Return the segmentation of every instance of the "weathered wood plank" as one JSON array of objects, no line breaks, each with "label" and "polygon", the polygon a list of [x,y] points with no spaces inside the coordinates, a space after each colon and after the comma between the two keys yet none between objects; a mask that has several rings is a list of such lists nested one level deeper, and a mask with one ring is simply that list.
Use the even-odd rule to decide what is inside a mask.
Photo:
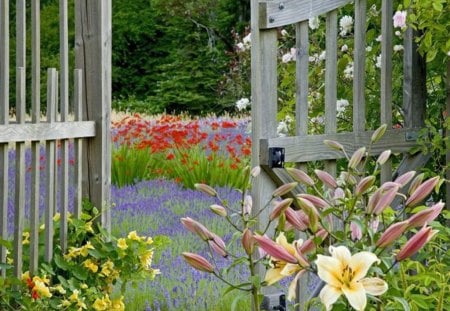
[{"label": "weathered wood plank", "polygon": [[367,0],[355,0],[355,33],[353,73],[353,131],[357,132],[361,131],[365,131],[366,120],[365,116],[366,112],[365,103],[365,69],[366,35],[366,12]]},{"label": "weathered wood plank", "polygon": [[[29,270],[32,275],[37,271],[38,266],[39,248],[39,209],[40,187],[40,142],[32,142],[31,147],[31,152],[32,156],[31,163],[31,191],[30,214],[30,265]],[[31,7],[32,41],[31,51],[32,49],[32,67],[31,71],[32,79],[31,95],[32,107],[32,111],[31,115],[33,123],[40,123],[40,0],[32,1]]]},{"label": "weathered wood plank", "polygon": [[35,124],[29,123],[21,125],[17,124],[0,125],[0,143],[12,142],[48,140],[65,139],[90,137],[94,137],[96,133],[95,128],[95,121],[71,121],[73,122],[43,123]]},{"label": "weathered wood plank", "polygon": [[96,121],[96,134],[95,138],[88,140],[86,153],[87,157],[87,174],[85,178],[90,181],[86,190],[92,203],[102,211],[102,224],[110,230],[110,206],[111,160],[110,117],[111,109],[111,0],[100,0],[98,1],[76,1],[76,40],[75,44],[76,68],[83,68],[83,80],[83,103],[88,120]]},{"label": "weathered wood plank", "polygon": [[[60,0],[59,5],[59,14],[60,18],[59,22],[60,30],[60,99],[61,122],[68,121],[69,109],[69,67],[68,30],[68,13],[67,0]],[[65,139],[61,141],[61,185],[60,222],[60,245],[63,252],[65,252],[67,248],[68,217],[69,195],[69,140]]]},{"label": "weathered wood plank", "polygon": [[259,10],[260,20],[258,25],[254,25],[262,29],[279,27],[304,21],[316,16],[329,12],[343,6],[352,0],[327,0],[323,1],[313,0],[285,0],[283,1],[263,1],[259,2]]},{"label": "weathered wood plank", "polygon": [[[340,142],[344,147],[348,153],[352,153],[362,146],[368,146],[372,135],[374,131],[365,131],[367,132],[349,133],[342,133],[319,135],[312,135],[304,137],[284,137],[267,139],[263,139],[264,143],[260,145],[267,147],[260,150],[260,163],[268,163],[268,147],[283,147],[286,151],[285,156],[287,162],[303,162],[319,160],[330,160],[342,158],[343,154],[339,151],[333,150],[323,144],[323,140],[334,140]],[[413,140],[408,139],[418,133],[410,129],[399,129],[397,130],[387,130],[385,134],[378,143],[372,146],[372,155],[378,154],[387,149],[391,149],[395,153],[400,152],[404,152],[408,150],[417,143]]]},{"label": "weathered wood plank", "polygon": [[[55,162],[55,140],[48,140],[46,143],[46,174],[47,178],[46,193],[45,228],[45,249],[44,258],[47,262],[51,261],[53,254],[53,219],[55,207],[55,196],[54,198],[55,186],[54,182],[55,174],[54,164]],[[47,123],[54,123],[56,119],[56,104],[57,74],[55,68],[48,68],[47,89]]]},{"label": "weathered wood plank", "polygon": [[[23,237],[25,198],[25,143],[16,143],[15,184],[14,235],[13,249],[14,267],[14,275],[19,278],[22,274],[22,268],[23,264],[22,260],[23,256]],[[17,67],[16,86],[16,119],[19,124],[25,122],[25,100],[26,102],[25,86],[26,82],[25,77],[25,68],[21,67]]]},{"label": "weathered wood plank", "polygon": [[309,85],[308,81],[309,65],[309,30],[308,21],[304,21],[296,24],[296,47],[297,51],[296,70],[296,125],[297,123],[296,132],[297,135],[308,135],[308,91]]},{"label": "weathered wood plank", "polygon": [[[8,124],[9,120],[9,1],[0,1],[0,42],[4,42],[0,46],[0,125],[4,124]],[[8,159],[8,144],[0,144],[0,233],[2,237],[7,238],[7,224],[8,202]],[[0,245],[0,263],[6,263],[6,248]],[[6,275],[6,271],[2,268],[1,273],[2,278]]]},{"label": "weathered wood plank", "polygon": [[[77,220],[81,218],[82,206],[82,172],[83,143],[82,139],[77,139],[77,137],[74,141],[75,170],[74,175],[74,181],[76,190],[74,204],[74,216]],[[82,106],[82,71],[79,69],[75,69],[74,74],[74,109],[75,121],[83,121]]]},{"label": "weathered wood plank", "polygon": [[[380,119],[382,124],[387,124],[388,128],[392,128],[392,66],[393,44],[393,18],[392,20],[393,4],[391,0],[382,0],[382,31],[381,54],[381,81],[380,90],[381,92],[380,97],[381,101],[380,106],[380,112],[381,114]],[[389,159],[381,168],[380,176],[381,182],[392,181],[392,163]]]},{"label": "weathered wood plank", "polygon": [[26,68],[26,0],[16,0],[16,67]]}]

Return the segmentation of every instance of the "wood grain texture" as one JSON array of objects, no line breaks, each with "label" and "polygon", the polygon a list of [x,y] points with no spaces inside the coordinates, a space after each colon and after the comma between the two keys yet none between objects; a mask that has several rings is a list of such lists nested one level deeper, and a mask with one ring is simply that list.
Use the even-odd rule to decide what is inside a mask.
[{"label": "wood grain texture", "polygon": [[75,121],[73,122],[60,122],[44,123],[44,122],[37,124],[29,123],[21,125],[17,124],[0,125],[0,143],[10,142],[50,140],[65,139],[89,137],[94,137],[96,133],[95,128],[95,122],[91,121]]},{"label": "wood grain texture", "polygon": [[[0,42],[4,43],[0,45],[0,125],[8,124],[9,118],[9,39],[9,1],[0,1]],[[8,170],[9,164],[8,151],[9,149],[7,144],[0,144],[0,233],[2,237],[7,238],[7,224],[8,202]],[[6,248],[0,245],[0,263],[6,263]],[[1,273],[2,278],[6,276],[6,270],[2,268]]]},{"label": "wood grain texture", "polygon": [[365,96],[365,83],[366,37],[366,12],[367,0],[355,0],[355,33],[353,73],[353,131],[357,132],[365,130],[366,121],[365,117],[366,113]]},{"label": "wood grain texture", "polygon": [[352,0],[285,0],[283,1],[263,1],[259,2],[259,10],[260,20],[258,25],[261,29],[274,28],[292,24],[307,20],[311,18],[331,11],[343,6]]},{"label": "wood grain texture", "polygon": [[111,5],[111,0],[83,1],[78,0],[75,4],[76,8],[76,33],[75,44],[76,68],[83,68],[83,105],[87,116],[86,120],[96,121],[96,136],[88,140],[85,152],[87,157],[86,173],[85,177],[89,182],[86,191],[92,203],[101,210],[102,223],[106,229],[110,229],[110,214],[111,154],[110,119],[111,109]]},{"label": "wood grain texture", "polygon": [[[82,167],[83,151],[83,143],[82,139],[75,138],[74,141],[75,168],[74,176],[75,192],[76,190],[74,201],[74,216],[77,220],[81,218],[82,206],[82,177],[83,171]],[[82,104],[82,69],[74,69],[74,109],[75,121],[83,121]]]},{"label": "wood grain texture", "polygon": [[[365,131],[367,132],[342,133],[318,135],[312,135],[304,137],[284,137],[268,139],[262,139],[260,143],[264,148],[261,148],[260,153],[261,163],[268,164],[268,148],[273,147],[282,147],[286,149],[285,157],[287,162],[302,162],[339,159],[343,157],[342,152],[331,149],[323,144],[323,140],[333,140],[337,141],[343,145],[347,153],[351,154],[359,148],[363,146],[367,146],[370,142],[373,131]],[[412,147],[416,145],[416,141],[410,141],[407,137],[409,133],[418,133],[412,129],[399,129],[397,130],[387,130],[385,134],[380,141],[372,146],[372,155],[376,155],[387,149],[391,149],[394,153],[407,151]]]},{"label": "wood grain texture", "polygon": [[297,51],[296,68],[296,114],[295,112],[297,126],[296,131],[297,135],[308,135],[308,91],[309,85],[308,81],[309,71],[309,28],[308,21],[304,21],[296,24],[296,47]]}]

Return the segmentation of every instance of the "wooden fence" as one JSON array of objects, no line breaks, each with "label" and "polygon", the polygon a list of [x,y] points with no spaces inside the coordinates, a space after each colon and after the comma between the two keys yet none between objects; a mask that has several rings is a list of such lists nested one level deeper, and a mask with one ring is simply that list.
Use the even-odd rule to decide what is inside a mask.
[{"label": "wooden fence", "polygon": [[[332,150],[323,144],[324,139],[339,141],[350,154],[358,148],[369,144],[373,130],[367,129],[366,114],[366,75],[365,71],[366,53],[366,20],[368,12],[367,0],[355,0],[353,7],[354,24],[353,85],[352,108],[353,106],[352,131],[338,133],[336,112],[337,93],[338,9],[354,1],[346,0],[251,0],[252,78],[252,166],[262,166],[263,173],[253,186],[254,206],[264,206],[274,189],[282,183],[292,181],[282,168],[270,168],[269,148],[278,147],[285,149],[285,162],[294,162],[299,168],[306,168],[305,163],[311,161],[324,161],[326,170],[332,174],[336,174],[336,159],[342,157],[342,153]],[[392,129],[392,108],[393,94],[392,89],[393,19],[394,9],[392,0],[383,0],[376,4],[381,10],[381,32],[380,121],[388,125],[387,133],[371,150],[373,156],[389,148],[396,153],[405,152],[414,145],[418,130],[423,124],[425,104],[419,90],[413,87],[421,77],[415,71],[417,67],[414,63],[412,55],[416,55],[413,46],[412,31],[408,30],[405,37],[404,49],[403,95],[403,109],[405,113],[405,127],[400,129]],[[280,29],[290,25],[295,28],[296,54],[296,100],[295,117],[297,126],[295,130],[296,136],[286,137],[277,137],[277,125],[278,79],[277,72],[279,56],[278,43]],[[308,73],[310,68],[309,57],[309,19],[322,15],[326,21],[326,33],[325,88],[324,135],[310,135],[308,131],[309,115],[308,99],[309,89]],[[310,298],[305,290],[308,276],[306,275],[300,282],[298,297],[299,309],[303,309],[303,303]],[[381,175],[383,180],[392,180],[392,166],[388,163],[383,168]],[[268,214],[261,217],[261,228],[265,227],[264,220],[268,219]],[[406,169],[415,169],[408,164]]]},{"label": "wooden fence", "polygon": [[[19,277],[25,269],[34,274],[38,266],[39,250],[39,226],[41,221],[45,222],[45,260],[50,261],[53,255],[53,217],[56,212],[60,212],[60,238],[62,251],[67,248],[67,233],[69,198],[69,188],[75,188],[73,216],[80,217],[82,198],[87,198],[102,211],[102,224],[110,229],[110,153],[111,49],[111,0],[86,1],[76,0],[74,8],[69,8],[67,0],[59,0],[60,68],[40,68],[40,1],[17,0],[15,4],[16,14],[10,20],[10,0],[0,0],[0,7],[0,220],[0,237],[5,240],[13,238],[13,258],[14,274]],[[12,237],[8,230],[8,203],[11,190],[9,168],[12,164],[9,160],[9,152],[15,152],[14,203],[14,223]],[[30,227],[30,267],[23,267],[23,234],[25,223]],[[71,72],[69,65],[69,27],[75,28],[75,69]],[[15,67],[10,69],[10,23],[15,21],[16,30]],[[41,70],[47,70],[46,89],[46,117],[42,117],[41,100]],[[15,106],[10,103],[10,72],[15,71],[16,81]],[[0,263],[6,263],[6,247],[0,247]],[[68,18],[70,10],[75,10],[75,25],[69,25]],[[31,97],[31,117],[27,118],[26,99]],[[44,200],[45,212],[41,220],[39,214],[40,201]],[[31,152],[31,164],[26,164],[25,152]],[[74,158],[69,159],[69,144],[73,144]],[[30,202],[26,202],[26,190],[28,186],[31,191]],[[30,206],[29,219],[24,218],[26,204]],[[27,10],[31,11],[31,25],[27,26]],[[31,171],[31,182],[26,184],[26,171]],[[26,70],[27,57],[31,57],[31,68]],[[69,179],[69,165],[74,165],[73,174]],[[69,81],[73,81],[73,94],[69,92]],[[31,31],[31,40],[26,41],[27,29]],[[42,168],[42,150],[44,150],[45,164]],[[10,115],[11,107],[15,107],[15,116]],[[27,79],[26,73],[30,73],[32,79]],[[32,42],[27,49],[26,42]],[[27,97],[26,90],[32,90]],[[2,270],[3,277],[7,271]]]}]

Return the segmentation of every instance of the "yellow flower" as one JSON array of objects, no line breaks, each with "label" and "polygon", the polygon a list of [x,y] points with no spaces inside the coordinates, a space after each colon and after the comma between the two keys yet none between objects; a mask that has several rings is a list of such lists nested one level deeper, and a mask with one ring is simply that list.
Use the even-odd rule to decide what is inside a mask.
[{"label": "yellow flower", "polygon": [[64,295],[65,293],[66,295],[66,291],[61,284],[56,285],[54,288],[53,286],[53,290],[55,290],[59,292],[59,293]]},{"label": "yellow flower", "polygon": [[92,222],[87,222],[84,227],[84,229],[87,231],[85,232],[94,233],[92,226]]},{"label": "yellow flower", "polygon": [[329,249],[331,256],[318,255],[316,262],[319,277],[327,283],[321,291],[319,296],[327,310],[331,310],[332,306],[343,293],[353,308],[357,310],[364,310],[367,303],[367,299],[366,294],[377,296],[383,294],[388,288],[387,283],[381,279],[377,278],[365,278],[366,274],[373,263],[380,262],[376,255],[370,252],[361,252],[357,253],[352,256],[349,250],[344,246],[335,247],[331,246]]},{"label": "yellow flower", "polygon": [[87,289],[88,287],[88,285],[84,283],[83,282],[80,286],[81,289]]},{"label": "yellow flower", "polygon": [[153,252],[152,250],[146,250],[145,253],[140,256],[140,261],[143,268],[146,269],[150,267],[152,262]]},{"label": "yellow flower", "polygon": [[88,259],[83,262],[84,266],[90,270],[95,273],[98,271],[98,265],[94,263],[91,259]]},{"label": "yellow flower", "polygon": [[138,236],[136,231],[131,231],[128,235],[128,239],[139,241],[141,240],[141,237]]},{"label": "yellow flower", "polygon": [[52,295],[49,289],[44,282],[41,281],[36,279],[37,280],[33,280],[34,284],[33,290],[37,292],[40,296],[50,298]]},{"label": "yellow flower", "polygon": [[21,279],[24,283],[25,282],[29,279],[30,279],[30,275],[29,271],[27,271],[22,274]]},{"label": "yellow flower", "polygon": [[65,299],[63,301],[62,299],[62,304],[59,306],[66,307],[67,307],[71,305],[71,302],[69,300]]},{"label": "yellow flower", "polygon": [[121,297],[117,299],[113,299],[111,303],[111,309],[109,310],[116,311],[123,311],[125,310],[125,306],[123,301],[124,297],[122,295]]},{"label": "yellow flower", "polygon": [[78,301],[78,299],[79,291],[76,289],[75,289],[72,294],[73,295],[69,296],[70,301],[75,302],[73,301]]},{"label": "yellow flower", "polygon": [[97,298],[93,304],[93,308],[98,311],[109,310],[109,308],[111,304],[111,302],[108,296],[107,295],[100,299],[101,298]]},{"label": "yellow flower", "polygon": [[81,247],[80,252],[80,253],[83,257],[87,257],[88,255],[88,250],[91,249],[95,249],[93,245],[92,245],[90,241],[88,241],[85,245]]},{"label": "yellow flower", "polygon": [[153,243],[153,239],[150,237],[148,237],[146,243],[147,244],[149,245]]},{"label": "yellow flower", "polygon": [[128,248],[128,246],[125,239],[123,238],[119,238],[121,239],[118,239],[117,245],[120,249],[124,250]]},{"label": "yellow flower", "polygon": [[102,265],[102,269],[100,273],[100,276],[106,276],[106,277],[110,275],[114,267],[114,263],[109,260]]},{"label": "yellow flower", "polygon": [[80,248],[70,247],[68,253],[64,255],[64,257],[66,260],[70,260],[70,259],[78,257],[80,254]]},{"label": "yellow flower", "polygon": [[30,235],[30,233],[28,232],[23,232],[23,239],[22,244],[25,245],[30,244],[30,239],[29,241]]},{"label": "yellow flower", "polygon": [[60,213],[56,213],[53,217],[53,221],[57,222],[58,221],[60,220]]}]

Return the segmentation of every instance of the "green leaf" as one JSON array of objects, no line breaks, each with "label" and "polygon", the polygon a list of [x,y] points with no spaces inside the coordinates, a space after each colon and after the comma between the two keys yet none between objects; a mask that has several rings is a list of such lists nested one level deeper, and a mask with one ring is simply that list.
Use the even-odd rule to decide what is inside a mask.
[{"label": "green leaf", "polygon": [[88,278],[88,271],[84,268],[80,266],[76,266],[74,267],[73,267],[71,271],[72,271],[74,276],[79,280],[84,281]]},{"label": "green leaf", "polygon": [[410,308],[408,302],[402,297],[393,297],[395,301],[396,301],[402,305],[404,311],[410,311]]},{"label": "green leaf", "polygon": [[54,261],[55,263],[60,269],[67,270],[71,267],[70,266],[64,259],[64,258],[57,254],[55,254],[54,257]]},{"label": "green leaf", "polygon": [[232,303],[230,307],[231,307],[231,311],[239,310],[238,308],[237,310],[239,300],[241,300],[245,297],[242,295],[238,295],[233,299]]}]

